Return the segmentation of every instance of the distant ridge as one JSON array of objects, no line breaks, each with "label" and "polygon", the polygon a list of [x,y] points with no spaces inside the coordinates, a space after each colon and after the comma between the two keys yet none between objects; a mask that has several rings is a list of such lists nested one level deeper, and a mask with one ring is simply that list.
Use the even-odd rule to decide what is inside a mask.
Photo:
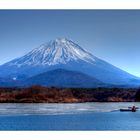
[{"label": "distant ridge", "polygon": [[105,86],[105,84],[95,78],[89,76],[80,72],[72,71],[61,69],[57,69],[55,70],[49,71],[32,77],[28,79],[24,82],[25,84],[25,86],[40,85],[52,87],[52,86],[57,87],[67,87],[71,88],[80,87],[87,88],[100,87]]}]

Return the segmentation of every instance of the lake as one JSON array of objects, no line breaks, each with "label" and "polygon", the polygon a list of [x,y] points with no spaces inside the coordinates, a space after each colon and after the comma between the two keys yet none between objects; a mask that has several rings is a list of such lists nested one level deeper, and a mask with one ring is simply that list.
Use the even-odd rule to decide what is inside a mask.
[{"label": "lake", "polygon": [[8,104],[6,103],[0,104],[0,130],[140,130],[140,111],[134,112],[120,112],[119,109],[122,108],[127,108],[128,106],[132,106],[134,105],[140,107],[140,103],[136,103],[130,102],[128,103],[80,103],[74,104],[76,103],[70,104],[24,104],[21,103],[17,104],[12,104],[14,103]]}]

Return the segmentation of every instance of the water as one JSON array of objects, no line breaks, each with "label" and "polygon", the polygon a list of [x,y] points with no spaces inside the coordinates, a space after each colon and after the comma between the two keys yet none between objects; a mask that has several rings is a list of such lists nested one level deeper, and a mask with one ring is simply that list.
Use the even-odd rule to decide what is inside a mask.
[{"label": "water", "polygon": [[140,103],[90,103],[68,104],[23,104],[19,103],[21,104],[0,104],[0,130],[140,130],[140,111],[134,112],[136,113],[130,112],[120,112],[119,109],[122,108],[127,108],[128,106],[132,106],[134,105],[140,107]]}]

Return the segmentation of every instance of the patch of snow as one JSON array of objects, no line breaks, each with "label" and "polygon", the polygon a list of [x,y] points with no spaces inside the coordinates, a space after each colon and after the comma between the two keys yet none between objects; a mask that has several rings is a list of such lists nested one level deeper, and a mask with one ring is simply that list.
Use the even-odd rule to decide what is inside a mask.
[{"label": "patch of snow", "polygon": [[95,62],[95,57],[91,54],[86,51],[78,45],[70,40],[63,38],[59,38],[52,41],[51,41],[47,43],[41,45],[40,47],[36,48],[27,54],[20,58],[14,60],[6,64],[9,65],[17,65],[15,66],[20,67],[23,65],[49,65],[64,64],[68,63],[70,61],[78,61],[80,60],[85,61],[85,62],[94,64]]},{"label": "patch of snow", "polygon": [[13,80],[16,81],[18,79],[15,77],[13,77]]}]

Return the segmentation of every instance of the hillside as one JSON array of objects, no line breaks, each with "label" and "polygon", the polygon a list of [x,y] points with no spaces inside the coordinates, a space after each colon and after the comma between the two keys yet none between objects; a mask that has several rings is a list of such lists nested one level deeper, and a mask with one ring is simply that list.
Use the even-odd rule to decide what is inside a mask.
[{"label": "hillside", "polygon": [[77,87],[87,88],[100,87],[105,86],[105,84],[97,79],[80,72],[66,70],[64,69],[58,69],[54,70],[43,73],[40,74],[27,79],[24,83],[25,83],[24,86],[39,85],[47,86],[52,87],[50,86],[59,87],[70,87],[70,88],[74,87],[79,88]]}]

